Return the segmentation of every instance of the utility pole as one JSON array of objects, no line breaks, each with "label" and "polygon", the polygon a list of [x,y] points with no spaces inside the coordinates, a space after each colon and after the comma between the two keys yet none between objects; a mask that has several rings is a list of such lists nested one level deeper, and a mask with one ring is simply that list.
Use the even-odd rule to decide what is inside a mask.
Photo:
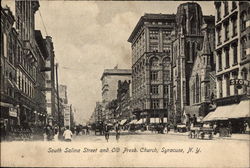
[{"label": "utility pole", "polygon": [[59,96],[59,92],[58,77],[58,63],[56,63],[56,88],[57,92],[56,90],[57,97],[57,101],[58,111],[58,125],[60,129],[61,127],[61,119],[60,112],[61,114],[60,109],[60,101],[59,103],[60,99]]}]

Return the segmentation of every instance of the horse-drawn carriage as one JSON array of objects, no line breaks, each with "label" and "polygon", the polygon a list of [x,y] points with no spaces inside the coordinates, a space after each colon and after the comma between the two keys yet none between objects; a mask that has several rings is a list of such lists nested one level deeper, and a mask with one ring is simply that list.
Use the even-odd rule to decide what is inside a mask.
[{"label": "horse-drawn carriage", "polygon": [[188,134],[189,138],[191,138],[204,139],[206,136],[208,139],[212,139],[213,137],[213,132],[214,132],[213,128],[209,127],[195,126],[196,127],[191,127],[190,129],[189,136]]}]

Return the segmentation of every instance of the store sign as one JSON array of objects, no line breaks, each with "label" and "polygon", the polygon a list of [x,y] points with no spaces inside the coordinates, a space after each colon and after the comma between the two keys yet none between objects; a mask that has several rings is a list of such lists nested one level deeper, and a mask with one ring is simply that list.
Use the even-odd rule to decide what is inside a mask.
[{"label": "store sign", "polygon": [[15,108],[10,107],[9,110],[9,116],[13,117],[17,117],[17,109]]},{"label": "store sign", "polygon": [[240,89],[243,87],[241,86],[245,86],[250,87],[250,81],[241,79],[231,79],[230,81],[230,85],[237,85],[237,88]]}]

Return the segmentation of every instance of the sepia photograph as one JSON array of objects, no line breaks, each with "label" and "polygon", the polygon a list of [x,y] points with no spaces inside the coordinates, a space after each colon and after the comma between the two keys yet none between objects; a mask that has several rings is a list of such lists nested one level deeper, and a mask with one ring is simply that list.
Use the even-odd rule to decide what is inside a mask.
[{"label": "sepia photograph", "polygon": [[157,1],[55,0],[1,0],[1,21],[0,116],[1,136],[0,147],[1,167],[200,167],[250,167],[250,2],[246,1]]}]

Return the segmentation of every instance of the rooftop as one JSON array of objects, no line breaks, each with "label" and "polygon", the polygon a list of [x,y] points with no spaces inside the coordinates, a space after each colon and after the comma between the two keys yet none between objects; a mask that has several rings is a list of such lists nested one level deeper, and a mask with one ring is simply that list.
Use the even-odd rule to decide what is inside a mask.
[{"label": "rooftop", "polygon": [[166,14],[158,13],[160,14],[145,13],[144,16],[141,17],[138,22],[130,36],[128,40],[128,42],[132,42],[132,41],[140,27],[144,25],[142,24],[146,21],[150,21],[153,20],[157,21],[168,20],[173,20],[174,22],[175,18],[175,14]]},{"label": "rooftop", "polygon": [[102,80],[104,76],[111,75],[131,75],[132,74],[132,70],[130,69],[105,69],[102,75],[101,80]]}]

